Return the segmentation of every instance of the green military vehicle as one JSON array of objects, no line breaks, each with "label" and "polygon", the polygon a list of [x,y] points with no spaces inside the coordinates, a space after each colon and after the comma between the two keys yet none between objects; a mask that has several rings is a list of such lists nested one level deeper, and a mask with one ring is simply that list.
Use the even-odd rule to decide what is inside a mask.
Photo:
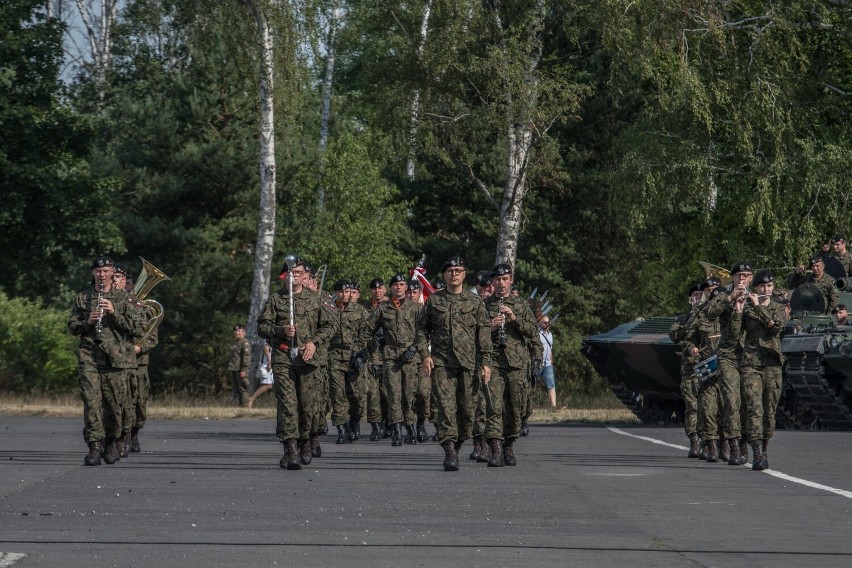
[{"label": "green military vehicle", "polygon": [[[791,298],[791,318],[782,337],[782,350],[786,358],[782,395],[776,415],[779,428],[852,430],[852,326],[838,326],[831,315],[824,314],[825,300],[820,290],[811,284],[804,284],[796,288]],[[585,338],[581,350],[599,374],[607,380],[613,393],[644,423],[663,425],[682,423],[684,408],[680,391],[680,347],[669,340],[668,331],[676,317],[656,317],[623,324],[610,331]],[[841,292],[840,302],[852,307],[852,278],[837,278],[836,285]]]}]

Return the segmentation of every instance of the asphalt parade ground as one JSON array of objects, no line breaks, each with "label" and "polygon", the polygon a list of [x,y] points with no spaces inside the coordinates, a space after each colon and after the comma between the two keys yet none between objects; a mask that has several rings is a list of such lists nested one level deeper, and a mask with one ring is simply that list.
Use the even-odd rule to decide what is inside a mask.
[{"label": "asphalt parade ground", "polygon": [[393,448],[388,441],[335,445],[333,436],[322,436],[323,456],[301,471],[280,470],[281,446],[274,440],[272,420],[154,421],[141,432],[142,452],[111,466],[83,467],[82,419],[0,416],[0,567],[219,566],[451,567],[542,566],[746,566],[852,566],[852,432],[778,432],[769,447],[770,471],[687,460],[685,438],[677,428],[533,425],[531,435],[516,443],[517,467],[490,468],[467,459],[472,444],[464,444],[460,472],[446,473],[441,468],[443,452],[436,442]]}]

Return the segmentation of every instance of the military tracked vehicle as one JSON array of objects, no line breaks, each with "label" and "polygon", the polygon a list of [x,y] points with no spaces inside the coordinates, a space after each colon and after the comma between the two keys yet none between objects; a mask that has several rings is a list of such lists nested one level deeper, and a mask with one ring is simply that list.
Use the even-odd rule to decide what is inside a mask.
[{"label": "military tracked vehicle", "polygon": [[[852,325],[838,326],[832,316],[824,314],[825,299],[817,287],[811,284],[803,284],[794,291],[791,300],[791,318],[782,336],[782,350],[786,358],[782,394],[776,415],[778,428],[852,430]],[[677,317],[657,317],[623,324],[608,332],[585,337],[581,351],[607,381],[613,393],[644,423],[665,425],[682,422],[684,410],[680,389],[680,347],[669,340],[668,331]],[[852,307],[852,278],[838,278],[835,285],[840,291],[840,302]]]}]

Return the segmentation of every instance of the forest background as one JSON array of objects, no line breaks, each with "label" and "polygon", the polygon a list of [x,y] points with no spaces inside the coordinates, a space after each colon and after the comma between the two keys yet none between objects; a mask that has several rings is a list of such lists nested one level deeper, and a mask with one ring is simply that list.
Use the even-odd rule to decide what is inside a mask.
[{"label": "forest background", "polygon": [[459,253],[473,270],[511,260],[523,294],[547,289],[557,314],[555,360],[561,394],[594,393],[607,389],[578,351],[583,338],[629,320],[684,311],[688,284],[702,276],[698,260],[727,266],[742,259],[782,272],[804,260],[835,233],[851,230],[852,1],[843,0],[779,1],[601,0],[126,0],[5,0],[0,12],[0,391],[72,391],[76,385],[76,354],[65,324],[75,293],[89,285],[91,258],[109,253],[138,275],[142,256],[172,277],[149,294],[166,306],[150,370],[154,392],[208,393],[223,379],[235,322],[249,324],[289,251],[328,267],[328,282],[345,276],[364,284],[411,268],[424,253],[431,279],[445,258]]}]

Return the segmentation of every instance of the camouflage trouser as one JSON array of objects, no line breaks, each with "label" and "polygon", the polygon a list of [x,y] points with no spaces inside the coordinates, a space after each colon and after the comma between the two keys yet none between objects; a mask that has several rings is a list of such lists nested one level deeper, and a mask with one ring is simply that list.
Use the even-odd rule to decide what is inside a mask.
[{"label": "camouflage trouser", "polygon": [[706,380],[699,386],[699,395],[698,430],[702,440],[718,440],[722,431],[720,418],[722,414],[722,398],[719,377],[714,377]]},{"label": "camouflage trouser", "polygon": [[533,410],[533,394],[535,387],[528,379],[523,381],[524,395],[524,409],[522,415],[522,420],[527,421],[531,417]]},{"label": "camouflage trouser", "polygon": [[771,438],[774,434],[776,421],[775,416],[782,385],[782,367],[743,367],[742,372],[743,394],[747,410],[747,433],[749,442]]},{"label": "camouflage trouser", "polygon": [[330,380],[328,367],[325,365],[319,368],[319,371],[321,383],[319,407],[319,417],[320,423],[325,422],[331,409]]},{"label": "camouflage trouser", "polygon": [[380,409],[382,420],[389,424],[390,423],[389,416],[389,407],[388,394],[385,381],[383,379],[379,381]]},{"label": "camouflage trouser", "polygon": [[276,434],[279,440],[283,442],[288,439],[307,440],[318,431],[320,420],[319,403],[321,399],[321,390],[324,386],[320,368],[306,365],[290,365],[288,360],[284,363],[274,361],[273,372],[275,377],[274,386],[277,404],[277,417]]},{"label": "camouflage trouser", "polygon": [[362,413],[358,415],[359,421],[366,411],[366,417],[368,422],[373,423],[381,422],[383,418],[381,402],[382,398],[383,371],[382,366],[377,368],[379,374],[374,374],[371,368],[366,369],[359,379],[359,385],[362,385],[362,396],[361,403]]},{"label": "camouflage trouser", "polygon": [[419,369],[414,361],[403,363],[396,361],[389,361],[384,364],[384,382],[388,398],[388,419],[391,424],[399,423],[414,424],[417,418],[415,410],[415,400],[418,384]]},{"label": "camouflage trouser", "polygon": [[687,435],[698,432],[698,398],[699,382],[694,373],[690,371],[689,373],[683,372],[681,384],[681,393],[685,405],[684,418],[684,430]]},{"label": "camouflage trouser", "polygon": [[472,380],[472,393],[474,409],[472,436],[485,435],[487,414],[486,404],[486,400],[482,389],[484,388],[479,373],[479,369],[477,369]]},{"label": "camouflage trouser", "polygon": [[347,375],[348,371],[348,364],[344,362],[329,361],[327,374],[329,385],[332,424],[335,426],[345,424],[349,418],[349,411],[350,399],[348,395],[351,391],[348,385]]},{"label": "camouflage trouser", "polygon": [[124,432],[128,431],[128,427],[140,429],[145,426],[147,415],[147,403],[149,398],[150,384],[147,365],[141,365],[137,369],[129,371],[129,404],[130,416],[129,421],[125,423]]},{"label": "camouflage trouser", "polygon": [[416,408],[417,419],[421,421],[426,421],[435,422],[434,411],[435,407],[433,404],[434,397],[432,388],[433,382],[430,375],[425,375],[422,370],[421,365],[418,358],[416,365],[419,379],[417,395],[415,404]]},{"label": "camouflage trouser", "polygon": [[722,428],[725,439],[735,439],[741,437],[741,430],[745,413],[745,407],[742,403],[742,387],[739,366],[736,362],[725,359],[719,359],[720,384],[723,406],[723,421]]},{"label": "camouflage trouser", "polygon": [[487,410],[487,420],[485,432],[486,439],[508,440],[520,437],[521,424],[526,405],[526,371],[522,369],[513,369],[495,368],[486,387],[490,393],[491,406]]},{"label": "camouflage trouser", "polygon": [[437,436],[440,444],[450,441],[462,443],[471,437],[472,433],[473,411],[473,401],[471,392],[472,372],[464,368],[436,366],[433,370],[432,377],[437,409]]},{"label": "camouflage trouser", "polygon": [[80,363],[78,374],[79,387],[84,408],[84,438],[86,443],[119,438],[122,432],[122,417],[124,405],[127,400],[127,370],[111,368],[100,369],[91,363]]},{"label": "camouflage trouser", "polygon": [[240,406],[246,406],[248,401],[248,385],[249,383],[248,376],[242,377],[240,371],[231,371],[232,385],[233,391],[237,394]]}]

